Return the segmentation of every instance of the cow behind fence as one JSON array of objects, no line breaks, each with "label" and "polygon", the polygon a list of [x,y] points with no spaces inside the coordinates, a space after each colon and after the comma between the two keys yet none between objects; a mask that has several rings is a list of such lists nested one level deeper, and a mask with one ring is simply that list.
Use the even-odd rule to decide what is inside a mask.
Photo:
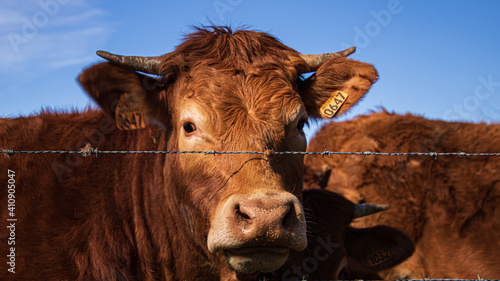
[{"label": "cow behind fence", "polygon": [[[0,209],[0,221],[9,222],[9,236],[15,237],[15,245],[0,244],[1,263],[11,262],[12,271],[0,271],[0,279],[93,280],[247,280],[279,270],[290,257],[307,249],[306,219],[302,205],[303,155],[263,155],[141,154],[116,154],[85,158],[80,154],[17,155],[0,160],[0,184],[9,184],[9,189],[0,189],[0,200],[14,206]],[[34,116],[0,120],[0,148],[27,150],[80,150],[88,145],[100,150],[140,151],[147,150],[190,151],[305,151],[307,144],[303,129],[309,118],[329,117],[344,113],[365,95],[379,75],[372,65],[346,58],[354,49],[322,55],[304,55],[286,46],[268,34],[246,30],[233,31],[227,27],[197,28],[173,52],[156,57],[129,57],[97,52],[109,62],[99,63],[83,71],[78,80],[82,87],[101,109],[70,113],[46,112]],[[316,71],[310,78],[302,79],[301,73]]]},{"label": "cow behind fence", "polygon": [[[306,173],[305,178],[306,185],[318,187],[320,180],[325,188],[343,195],[354,202],[390,204],[391,208],[383,213],[357,220],[353,225],[365,227],[382,224],[391,226],[401,230],[413,239],[416,245],[416,253],[403,264],[380,274],[385,279],[418,278],[500,278],[500,207],[500,159],[496,157],[481,156],[467,157],[432,157],[413,155],[384,157],[355,155],[343,156],[327,157],[305,156]],[[391,114],[384,111],[343,122],[333,122],[324,126],[311,141],[308,150],[395,152],[436,152],[441,153],[465,151],[471,153],[497,153],[500,149],[500,124],[491,125],[454,122],[435,121],[416,116]],[[325,174],[330,174],[329,179],[324,178]]]}]

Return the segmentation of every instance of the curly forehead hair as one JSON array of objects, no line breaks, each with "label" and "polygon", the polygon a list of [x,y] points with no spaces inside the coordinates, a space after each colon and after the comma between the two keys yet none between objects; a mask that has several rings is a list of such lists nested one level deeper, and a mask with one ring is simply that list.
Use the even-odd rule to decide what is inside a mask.
[{"label": "curly forehead hair", "polygon": [[[177,71],[185,71],[199,65],[207,65],[221,70],[236,71],[247,71],[257,65],[260,66],[269,64],[283,68],[287,73],[290,78],[296,77],[300,74],[308,71],[308,67],[303,60],[299,58],[299,53],[283,44],[277,39],[270,35],[265,33],[247,30],[238,30],[233,32],[229,27],[209,27],[203,28],[195,27],[196,31],[192,33],[185,35],[184,41],[171,53],[167,55],[162,66],[162,73],[180,73]],[[176,71],[172,71],[174,66]]]}]

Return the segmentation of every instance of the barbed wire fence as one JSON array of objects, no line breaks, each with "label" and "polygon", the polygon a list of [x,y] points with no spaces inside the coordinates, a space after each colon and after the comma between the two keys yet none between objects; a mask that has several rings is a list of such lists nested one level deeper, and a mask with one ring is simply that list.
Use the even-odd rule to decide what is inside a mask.
[{"label": "barbed wire fence", "polygon": [[213,150],[207,151],[132,151],[100,150],[92,148],[89,144],[87,146],[78,151],[66,150],[14,150],[14,146],[11,150],[0,149],[0,153],[3,153],[6,157],[11,157],[16,154],[79,154],[86,157],[88,156],[95,155],[96,157],[100,154],[202,154],[206,155],[241,154],[254,154],[267,156],[276,155],[315,155],[331,157],[333,155],[350,155],[373,156],[427,156],[436,158],[442,156],[455,156],[459,158],[464,157],[487,156],[500,156],[500,153],[478,153],[456,152],[373,152],[369,151],[359,152],[348,152],[330,151],[326,150],[322,152],[294,151],[274,151],[270,150],[262,151],[217,151]]}]

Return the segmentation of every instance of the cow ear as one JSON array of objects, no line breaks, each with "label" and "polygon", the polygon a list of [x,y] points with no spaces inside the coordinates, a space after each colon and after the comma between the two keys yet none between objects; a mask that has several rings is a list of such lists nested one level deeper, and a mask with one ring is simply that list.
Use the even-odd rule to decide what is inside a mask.
[{"label": "cow ear", "polygon": [[378,74],[373,65],[346,58],[332,58],[326,62],[311,76],[300,83],[299,88],[308,113],[310,117],[319,118],[330,118],[341,115],[346,112],[358,102],[368,91],[378,78]]},{"label": "cow ear", "polygon": [[118,128],[124,130],[143,129],[147,123],[156,120],[160,122],[166,122],[155,112],[165,112],[166,108],[166,101],[162,101],[160,93],[161,89],[157,80],[151,77],[137,73],[133,69],[108,63],[100,63],[89,68],[83,71],[78,80],[82,87],[88,94],[100,107],[105,112],[115,119]]},{"label": "cow ear", "polygon": [[376,226],[376,227],[360,229],[350,228],[346,235],[345,245],[349,267],[361,269],[366,272],[375,272],[393,267],[404,261],[414,253],[414,244],[410,238],[402,232],[394,228],[386,226]]}]

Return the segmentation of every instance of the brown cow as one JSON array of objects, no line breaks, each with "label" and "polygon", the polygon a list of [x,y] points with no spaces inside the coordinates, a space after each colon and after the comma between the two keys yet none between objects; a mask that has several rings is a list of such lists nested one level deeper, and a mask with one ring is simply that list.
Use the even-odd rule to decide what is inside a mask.
[{"label": "brown cow", "polygon": [[[367,227],[381,224],[391,226],[401,230],[415,241],[416,252],[410,259],[393,269],[380,273],[384,279],[421,278],[500,278],[500,210],[498,206],[500,199],[500,161],[499,157],[473,156],[469,157],[445,156],[434,157],[424,156],[352,156],[306,157],[306,182],[320,180],[325,171],[331,171],[330,180],[324,184],[327,189],[344,195],[353,202],[380,203],[390,203],[392,208],[385,212],[358,220],[354,225],[360,227]],[[333,122],[324,126],[311,141],[308,150],[313,151],[328,151],[417,152],[450,152],[491,153],[500,151],[500,125],[457,123],[430,120],[408,114],[403,116],[383,111],[344,122]]]},{"label": "brown cow", "polygon": [[[233,32],[227,28],[197,29],[172,52],[158,57],[126,57],[98,52],[110,61],[90,67],[80,75],[79,82],[105,113],[91,110],[80,113],[43,113],[37,116],[4,120],[0,124],[0,147],[24,150],[79,150],[89,144],[101,150],[238,151],[266,151],[266,155],[236,154],[101,155],[85,159],[77,154],[18,155],[2,160],[0,182],[8,183],[7,170],[15,183],[15,210],[1,209],[1,220],[5,222],[9,216],[18,220],[14,224],[15,245],[12,249],[16,279],[81,280],[107,280],[136,278],[140,280],[231,280],[256,278],[258,274],[276,271],[284,265],[290,254],[304,250],[307,244],[305,216],[301,203],[303,175],[303,155],[273,155],[273,151],[306,151],[306,141],[303,130],[309,116],[316,118],[343,113],[358,101],[377,79],[377,72],[371,65],[344,58],[353,50],[317,56],[302,55],[267,34],[244,30]],[[8,192],[4,187],[0,192],[2,202],[7,202]],[[301,73],[316,71],[309,79],[301,79]],[[117,131],[114,126],[115,121],[120,129],[145,129],[137,131]],[[0,249],[4,254],[12,250],[3,242]],[[157,79],[135,71],[159,75]],[[12,277],[10,272],[2,271],[0,276]]]},{"label": "brown cow", "polygon": [[414,245],[410,238],[400,231],[386,226],[377,226],[369,228],[353,228],[349,226],[353,218],[363,216],[353,203],[338,194],[329,191],[318,189],[310,189],[303,192],[304,207],[308,221],[308,246],[305,251],[293,255],[283,268],[273,275],[278,280],[336,280],[341,269],[348,263],[351,269],[356,269],[374,276],[379,271],[391,268],[407,259],[414,251]]}]

